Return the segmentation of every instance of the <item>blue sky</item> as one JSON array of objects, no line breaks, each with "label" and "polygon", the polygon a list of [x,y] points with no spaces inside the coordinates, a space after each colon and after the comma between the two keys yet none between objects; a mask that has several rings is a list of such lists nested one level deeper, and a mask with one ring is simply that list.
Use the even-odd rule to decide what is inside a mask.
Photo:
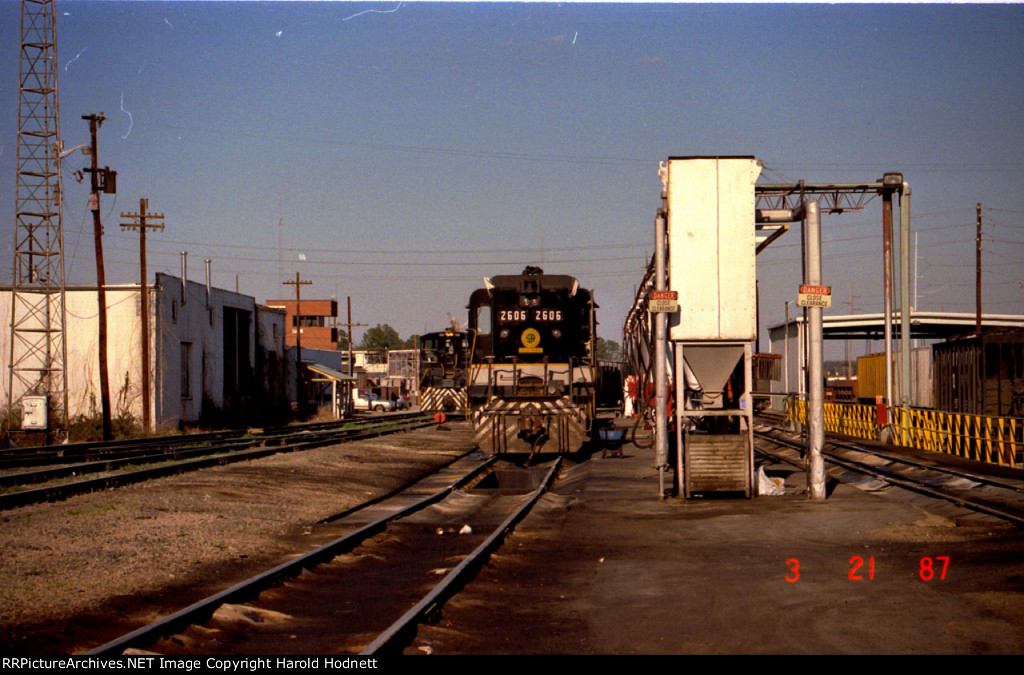
[{"label": "blue sky", "polygon": [[[290,296],[296,270],[311,281],[303,296],[351,298],[356,322],[393,325],[402,336],[441,329],[450,315],[465,321],[465,303],[484,276],[519,272],[527,263],[580,278],[600,302],[601,337],[620,340],[622,322],[652,248],[652,223],[659,201],[658,161],[677,155],[753,155],[765,161],[768,182],[872,181],[886,171],[903,171],[913,191],[914,230],[919,232],[918,307],[973,312],[975,203],[985,210],[985,310],[1002,313],[1024,313],[1024,6],[1017,4],[923,5],[630,4],[546,3],[137,2],[76,0],[57,3],[61,129],[67,148],[89,141],[85,114],[104,112],[107,119],[99,134],[99,162],[118,171],[118,195],[102,198],[108,282],[137,281],[137,235],[119,230],[120,213],[137,211],[139,197],[165,217],[166,230],[148,237],[150,271],[180,272],[180,251],[189,251],[190,279],[204,277],[203,259],[211,258],[215,284],[266,299]],[[837,299],[832,312],[867,311],[881,310],[881,208],[877,199],[864,212],[826,218],[824,274]],[[20,1],[0,0],[0,138],[0,171],[9,181],[0,194],[0,274],[10,275],[14,198]],[[88,161],[77,153],[65,161],[65,245],[69,283],[95,279],[86,187],[69,176]],[[758,259],[763,324],[779,322],[799,283],[798,240],[791,233]]]}]

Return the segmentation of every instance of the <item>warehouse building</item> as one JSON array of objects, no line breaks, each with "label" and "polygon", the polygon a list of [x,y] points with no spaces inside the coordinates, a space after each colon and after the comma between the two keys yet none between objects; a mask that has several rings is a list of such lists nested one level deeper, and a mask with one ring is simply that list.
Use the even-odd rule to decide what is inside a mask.
[{"label": "warehouse building", "polygon": [[[159,273],[150,292],[150,416],[154,431],[199,424],[239,426],[256,421],[286,420],[290,401],[295,399],[294,365],[289,378],[288,357],[285,346],[286,312],[257,304],[253,297]],[[141,421],[143,410],[140,288],[138,284],[106,285],[108,375],[112,416],[131,416]],[[65,290],[68,400],[70,418],[99,415],[100,403],[97,293],[95,286],[70,286]],[[5,326],[10,326],[11,288],[0,288],[0,316]],[[10,332],[5,330],[0,338],[4,355],[10,355]],[[3,377],[1,384],[5,401],[10,379]]]}]

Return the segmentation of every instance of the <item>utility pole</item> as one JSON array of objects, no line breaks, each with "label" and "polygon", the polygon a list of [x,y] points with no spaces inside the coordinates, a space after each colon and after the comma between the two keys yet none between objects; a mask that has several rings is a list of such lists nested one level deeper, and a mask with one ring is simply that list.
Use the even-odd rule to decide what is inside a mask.
[{"label": "utility pole", "polygon": [[[353,327],[367,326],[367,324],[357,323],[352,322],[351,296],[347,296],[347,317],[348,339],[348,375],[353,378],[355,377],[354,372],[353,345],[353,336],[352,331]],[[351,393],[352,387],[352,381],[348,382],[348,394],[346,415],[351,415],[353,411],[352,408],[352,397]]]},{"label": "utility pole", "polygon": [[300,273],[296,272],[295,281],[286,281],[282,283],[285,285],[294,285],[296,293],[295,327],[296,341],[296,389],[297,397],[300,410],[305,409],[304,393],[302,385],[301,368],[301,287],[304,285],[310,285],[314,282],[310,280],[301,280]]},{"label": "utility pole", "polygon": [[98,169],[97,144],[97,131],[105,119],[101,112],[99,115],[83,115],[82,119],[88,120],[90,124],[91,146],[91,168],[84,170],[90,173],[91,187],[89,206],[93,214],[96,265],[99,333],[99,370],[102,418],[103,440],[112,440],[112,430],[107,362],[107,320],[105,294],[105,276],[102,245],[102,226],[100,212],[100,192],[116,193],[116,173],[107,168]]},{"label": "utility pole", "polygon": [[976,227],[977,231],[976,238],[976,333],[980,335],[982,327],[982,224],[982,204],[977,202],[976,221]]},{"label": "utility pole", "polygon": [[150,407],[150,351],[147,276],[146,233],[147,228],[163,230],[165,225],[147,223],[147,219],[163,219],[163,214],[147,214],[148,199],[140,199],[139,214],[120,213],[122,218],[133,218],[136,222],[120,224],[122,229],[138,229],[140,236],[140,289],[142,328],[142,380],[143,402],[143,426],[147,433],[151,430]]}]

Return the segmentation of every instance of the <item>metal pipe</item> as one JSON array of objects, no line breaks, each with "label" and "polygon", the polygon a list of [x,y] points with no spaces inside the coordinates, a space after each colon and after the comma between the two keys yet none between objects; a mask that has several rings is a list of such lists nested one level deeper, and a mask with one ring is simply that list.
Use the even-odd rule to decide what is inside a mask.
[{"label": "metal pipe", "polygon": [[187,301],[186,287],[187,281],[187,252],[182,250],[181,255],[181,305],[184,306]]},{"label": "metal pipe", "polygon": [[[810,499],[824,499],[826,495],[825,490],[824,464],[821,452],[824,440],[823,337],[822,307],[817,307],[808,307],[809,333],[808,359],[810,386],[808,412],[809,431],[808,436],[808,491]],[[818,202],[811,199],[805,203],[807,241],[806,264],[807,270],[806,285],[822,285],[820,217]]]},{"label": "metal pipe", "polygon": [[[668,443],[667,433],[668,429],[666,416],[667,400],[666,393],[667,383],[666,368],[667,316],[666,312],[656,312],[655,317],[655,341],[654,370],[656,437],[656,465],[658,466],[660,495],[664,498],[664,474],[667,467]],[[666,232],[666,214],[662,208],[655,219],[655,290],[666,290],[666,262],[665,258]]]},{"label": "metal pipe", "polygon": [[886,423],[891,421],[889,409],[893,402],[893,374],[892,361],[893,357],[892,314],[892,280],[890,272],[892,261],[892,190],[883,190],[883,257],[884,279],[884,306],[883,317],[885,349],[885,391],[887,411]]},{"label": "metal pipe", "polygon": [[205,259],[206,273],[206,306],[208,310],[211,306],[211,259]]},{"label": "metal pipe", "polygon": [[909,411],[911,401],[910,334],[911,330],[910,303],[910,259],[909,255],[910,243],[910,190],[906,183],[903,183],[900,195],[900,248],[901,292],[901,338],[902,370],[901,383],[902,405],[905,411]]},{"label": "metal pipe", "polygon": [[[675,380],[676,386],[675,397],[676,405],[685,409],[687,383],[685,373],[686,369],[682,344],[678,343],[674,351],[675,365]],[[676,492],[680,495],[684,494],[684,463],[683,459],[684,447],[684,436],[686,430],[678,413],[676,413]]]},{"label": "metal pipe", "polygon": [[785,322],[784,353],[783,365],[784,369],[784,393],[788,398],[789,392],[789,377],[790,327],[790,316],[789,312],[790,306],[790,300],[785,301]]}]

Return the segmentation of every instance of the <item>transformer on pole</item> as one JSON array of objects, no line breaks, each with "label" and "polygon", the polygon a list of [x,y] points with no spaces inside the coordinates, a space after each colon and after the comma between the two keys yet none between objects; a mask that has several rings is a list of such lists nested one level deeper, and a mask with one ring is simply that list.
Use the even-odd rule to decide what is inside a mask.
[{"label": "transformer on pole", "polygon": [[68,397],[66,375],[65,302],[62,213],[61,150],[57,78],[58,73],[55,26],[55,0],[23,0],[21,18],[17,160],[16,219],[13,252],[12,301],[8,390],[8,420],[19,405],[23,408],[22,429],[47,431],[51,440],[66,440],[68,428]]}]

